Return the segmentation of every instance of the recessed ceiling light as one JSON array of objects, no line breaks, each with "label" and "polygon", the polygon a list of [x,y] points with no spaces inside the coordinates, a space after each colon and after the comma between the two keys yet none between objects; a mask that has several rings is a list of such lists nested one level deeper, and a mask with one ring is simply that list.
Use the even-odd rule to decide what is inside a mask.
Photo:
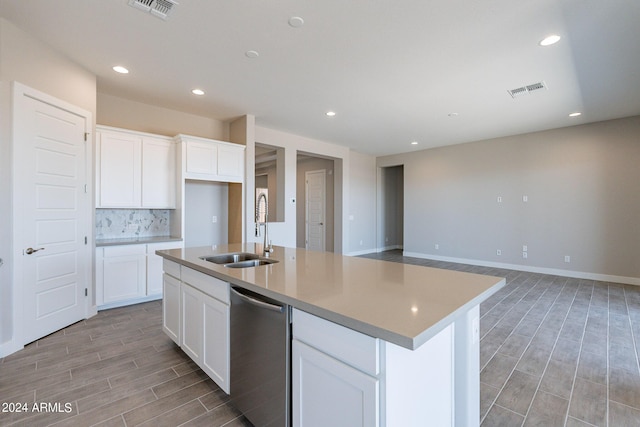
[{"label": "recessed ceiling light", "polygon": [[448,116],[451,117],[457,117],[459,114],[456,112],[451,112],[453,113],[449,113]]},{"label": "recessed ceiling light", "polygon": [[125,74],[129,73],[129,70],[126,68],[122,66],[115,66],[114,65],[113,70],[121,74]]},{"label": "recessed ceiling light", "polygon": [[292,17],[291,17],[288,22],[290,26],[296,28],[300,27],[304,25],[304,21],[303,18],[296,16]]},{"label": "recessed ceiling light", "polygon": [[257,51],[253,50],[250,50],[245,52],[245,56],[252,59],[257,58],[259,57],[259,53]]},{"label": "recessed ceiling light", "polygon": [[336,115],[337,114],[333,111],[328,111],[327,113],[326,111],[326,116],[332,117]]},{"label": "recessed ceiling light", "polygon": [[572,112],[574,113],[570,113],[569,116],[570,117],[577,117],[581,115],[583,113],[579,112]]},{"label": "recessed ceiling light", "polygon": [[555,35],[550,35],[546,37],[538,43],[542,46],[547,46],[552,45],[556,43],[560,40],[560,36],[553,34]]},{"label": "recessed ceiling light", "polygon": [[195,95],[201,96],[205,94],[205,92],[203,90],[199,89],[195,88],[197,89],[193,89],[191,92]]},{"label": "recessed ceiling light", "polygon": [[417,141],[413,141],[412,140],[411,145],[418,145],[418,142]]}]

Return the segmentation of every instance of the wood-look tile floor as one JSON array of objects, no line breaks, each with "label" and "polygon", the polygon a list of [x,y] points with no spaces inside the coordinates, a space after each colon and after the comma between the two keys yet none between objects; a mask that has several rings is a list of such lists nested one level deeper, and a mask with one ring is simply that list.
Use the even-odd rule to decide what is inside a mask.
[{"label": "wood-look tile floor", "polygon": [[565,426],[569,427],[588,426],[640,426],[640,368],[638,354],[640,343],[640,287],[620,284],[594,281],[404,257],[401,250],[363,256],[371,258],[506,277],[506,286],[480,305],[481,333],[480,351],[481,373],[481,423],[482,427],[505,426]]},{"label": "wood-look tile floor", "polygon": [[[507,285],[481,305],[481,426],[609,426],[640,426],[640,373],[637,342],[640,337],[640,287],[403,257],[401,251],[390,251],[365,257],[506,277]],[[250,426],[249,422],[227,402],[227,397],[161,330],[161,302],[154,302],[103,311],[93,318],[77,323],[34,343],[0,361],[0,403],[26,403],[30,412],[0,412],[0,426],[93,426]],[[42,412],[32,412],[35,402],[53,405]]]},{"label": "wood-look tile floor", "polygon": [[[227,397],[161,330],[162,309],[161,300],[142,304],[102,311],[92,318],[77,323],[28,345],[22,350],[0,360],[0,426],[136,426],[251,426],[241,414],[227,403]],[[27,411],[17,413],[15,403],[26,404]],[[39,410],[42,403],[50,405]]]}]

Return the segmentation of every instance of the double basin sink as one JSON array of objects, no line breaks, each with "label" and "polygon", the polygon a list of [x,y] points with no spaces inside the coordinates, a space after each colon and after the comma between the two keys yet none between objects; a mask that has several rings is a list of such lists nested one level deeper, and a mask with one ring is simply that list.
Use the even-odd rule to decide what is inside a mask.
[{"label": "double basin sink", "polygon": [[279,262],[276,260],[257,255],[259,254],[242,252],[238,252],[234,253],[230,253],[211,256],[204,256],[200,258],[206,261],[222,265],[229,268],[242,268],[253,267],[272,264]]}]

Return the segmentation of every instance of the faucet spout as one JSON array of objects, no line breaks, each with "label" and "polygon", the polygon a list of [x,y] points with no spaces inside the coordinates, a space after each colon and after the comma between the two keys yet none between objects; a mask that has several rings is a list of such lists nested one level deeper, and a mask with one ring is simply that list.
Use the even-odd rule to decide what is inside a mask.
[{"label": "faucet spout", "polygon": [[267,198],[265,193],[261,193],[258,198],[256,205],[256,235],[259,236],[259,232],[260,206],[261,202],[264,201],[264,206],[265,218],[263,224],[265,229],[264,233],[263,248],[263,252],[265,256],[269,256],[272,251],[273,253],[273,248],[268,238],[268,203]]}]

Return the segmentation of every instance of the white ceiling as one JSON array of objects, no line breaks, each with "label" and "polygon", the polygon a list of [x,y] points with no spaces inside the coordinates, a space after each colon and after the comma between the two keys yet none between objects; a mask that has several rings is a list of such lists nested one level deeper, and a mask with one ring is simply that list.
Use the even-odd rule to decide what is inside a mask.
[{"label": "white ceiling", "polygon": [[[314,0],[180,0],[167,21],[130,7],[127,0],[0,0],[0,15],[39,38],[97,75],[99,92],[222,120],[253,113],[258,125],[348,146],[355,150],[377,156],[640,114],[640,0]],[[512,99],[507,90],[544,80],[549,89]],[[563,37],[555,46],[541,47],[537,42],[552,32]],[[292,16],[301,16],[306,23],[297,29],[287,25]],[[120,64],[130,69],[129,75],[117,75],[110,67]],[[206,91],[205,97],[196,97],[189,92],[196,86]],[[247,50],[259,51],[259,58],[246,58]],[[567,116],[576,110],[584,113],[576,119]],[[335,117],[324,116],[329,109],[338,113]]]}]

